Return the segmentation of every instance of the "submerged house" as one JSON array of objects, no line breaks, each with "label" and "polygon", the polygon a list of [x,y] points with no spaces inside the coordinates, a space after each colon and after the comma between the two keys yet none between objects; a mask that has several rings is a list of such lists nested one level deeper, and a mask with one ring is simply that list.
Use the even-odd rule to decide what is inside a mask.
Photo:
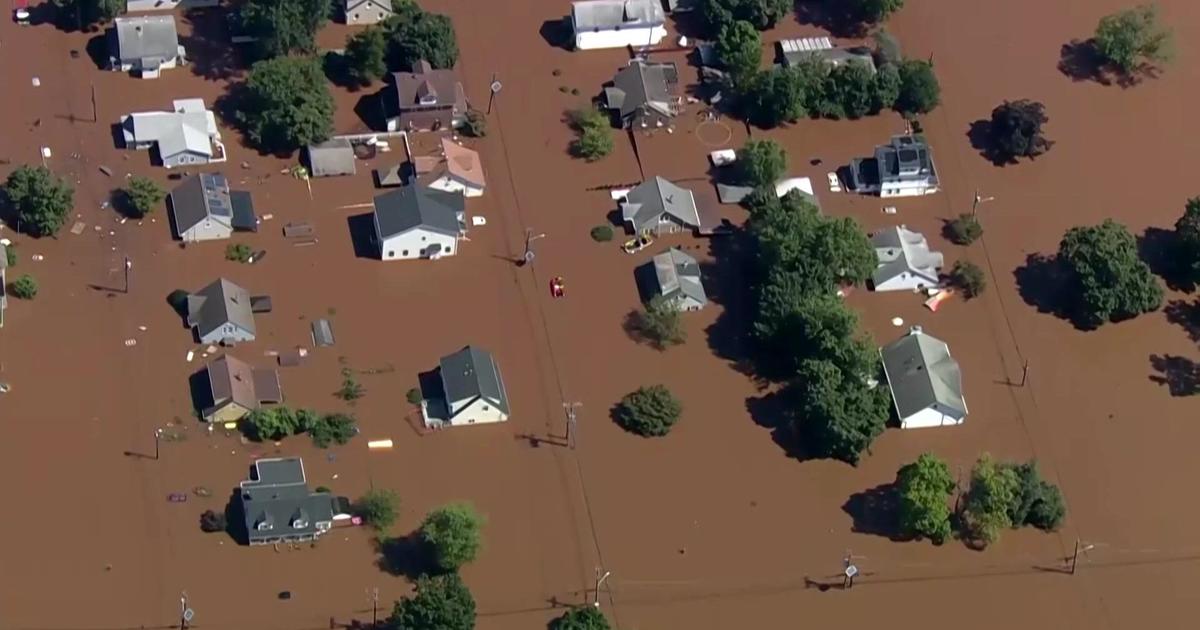
[{"label": "submerged house", "polygon": [[579,50],[604,48],[645,47],[656,45],[667,35],[665,15],[661,0],[584,0],[572,3],[570,21],[573,33],[574,47]]},{"label": "submerged house", "polygon": [[883,198],[917,196],[936,193],[939,189],[939,180],[930,148],[921,135],[899,135],[892,137],[889,143],[876,148],[874,157],[851,160],[850,169],[851,189],[861,194],[877,194]]},{"label": "submerged house", "polygon": [[213,112],[206,109],[203,99],[193,98],[173,101],[173,111],[137,112],[121,117],[120,127],[126,148],[138,150],[156,149],[161,165],[167,168],[222,162],[226,160],[225,150]]},{"label": "submerged house", "polygon": [[672,248],[666,252],[657,255],[643,268],[647,271],[644,276],[651,281],[652,296],[661,296],[680,311],[697,311],[707,305],[708,301],[702,281],[699,263],[692,257],[678,248]]},{"label": "submerged house", "polygon": [[875,250],[878,261],[878,266],[872,276],[872,286],[875,291],[916,290],[937,286],[939,282],[939,272],[945,262],[942,253],[931,250],[925,235],[912,231],[902,225],[879,231],[871,236],[871,243]]},{"label": "submerged house", "polygon": [[228,354],[224,354],[206,367],[210,398],[201,413],[204,420],[211,423],[221,424],[237,421],[264,404],[277,404],[284,401],[278,373],[276,369],[256,368]]},{"label": "submerged house", "polygon": [[418,60],[410,72],[393,73],[394,92],[396,97],[394,109],[389,115],[386,124],[388,131],[422,131],[454,128],[462,125],[466,121],[467,107],[465,90],[454,69],[434,69],[428,61]]},{"label": "submerged house", "polygon": [[422,383],[422,412],[425,424],[430,427],[455,426],[502,422],[508,420],[510,411],[508,396],[500,371],[491,353],[473,346],[468,346],[459,351],[442,358],[435,376]]},{"label": "submerged house", "polygon": [[903,429],[957,425],[963,422],[967,414],[966,402],[963,396],[962,376],[958,362],[952,358],[947,343],[924,333],[920,327],[914,326],[909,333],[881,349],[880,353],[895,408]]},{"label": "submerged house", "polygon": [[302,461],[299,457],[258,459],[252,466],[250,479],[240,482],[238,501],[244,521],[248,545],[257,545],[314,541],[333,527],[334,521],[349,518],[344,509],[345,502],[326,491],[309,491]]},{"label": "submerged house", "polygon": [[441,191],[417,184],[402,187],[376,196],[374,202],[374,221],[375,235],[382,260],[435,259],[456,254],[458,242],[465,234],[465,202],[463,194]]},{"label": "submerged house", "polygon": [[698,229],[701,223],[699,213],[693,193],[661,177],[656,176],[632,189],[620,203],[622,218],[634,234],[677,232],[686,229]]},{"label": "submerged house", "polygon": [[135,72],[145,79],[157,78],[162,70],[174,68],[178,65],[186,62],[184,47],[180,45],[174,17],[169,15],[156,16],[119,17],[114,20],[112,28],[108,31],[109,57],[109,67],[115,71]]},{"label": "submerged house", "polygon": [[234,231],[257,231],[258,223],[250,193],[246,191],[231,191],[227,180],[223,175],[203,173],[189,177],[169,194],[171,216],[175,227],[175,235],[184,242],[193,242],[231,238]]},{"label": "submerged house", "polygon": [[640,60],[633,60],[616,74],[611,87],[604,88],[603,99],[606,108],[616,112],[624,127],[635,129],[650,129],[670,126],[674,117],[679,114],[681,99],[673,94],[678,84],[678,72],[674,63],[652,63]]},{"label": "submerged house", "polygon": [[204,344],[219,343],[228,345],[255,340],[256,333],[251,296],[245,289],[223,278],[221,278],[187,297],[187,323],[196,330],[199,341]]}]

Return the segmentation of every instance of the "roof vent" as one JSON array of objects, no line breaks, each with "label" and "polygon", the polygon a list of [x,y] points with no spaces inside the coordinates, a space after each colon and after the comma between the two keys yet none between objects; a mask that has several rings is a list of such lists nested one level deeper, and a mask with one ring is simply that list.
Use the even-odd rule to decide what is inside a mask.
[{"label": "roof vent", "polygon": [[910,334],[921,334],[924,332],[923,331],[922,327],[918,325],[915,325],[910,328]]}]

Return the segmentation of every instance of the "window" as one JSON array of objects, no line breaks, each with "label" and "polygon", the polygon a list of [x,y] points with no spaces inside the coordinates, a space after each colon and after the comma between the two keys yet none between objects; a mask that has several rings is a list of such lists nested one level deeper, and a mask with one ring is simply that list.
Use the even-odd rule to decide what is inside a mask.
[{"label": "window", "polygon": [[489,411],[490,409],[491,408],[487,405],[483,405],[482,408],[483,411]]},{"label": "window", "polygon": [[396,256],[395,255],[394,251],[390,250],[389,250],[387,254],[387,257],[389,258],[393,258]]},{"label": "window", "polygon": [[308,521],[301,518],[297,518],[292,521],[292,527],[295,529],[302,529],[308,527]]},{"label": "window", "polygon": [[404,257],[408,257],[409,255],[409,250],[402,250],[402,256]]}]

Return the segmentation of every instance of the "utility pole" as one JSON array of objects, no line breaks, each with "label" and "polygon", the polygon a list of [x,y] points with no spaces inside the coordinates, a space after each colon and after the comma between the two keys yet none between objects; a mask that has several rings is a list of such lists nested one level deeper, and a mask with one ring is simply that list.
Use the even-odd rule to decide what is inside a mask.
[{"label": "utility pole", "polygon": [[372,588],[372,623],[371,628],[374,630],[377,628],[378,620],[378,605],[379,591],[378,587]]},{"label": "utility pole", "polygon": [[977,189],[974,196],[972,208],[972,216],[977,216],[978,206],[982,203],[996,200],[994,196],[982,197],[980,192]]},{"label": "utility pole", "polygon": [[91,101],[93,112],[93,122],[96,123],[98,122],[98,112],[96,94],[96,90],[94,82],[91,85]]},{"label": "utility pole", "polygon": [[1025,360],[1023,365],[1023,369],[1022,378],[1020,383],[1020,387],[1025,387],[1027,381],[1027,377],[1029,370],[1029,361]]},{"label": "utility pole", "polygon": [[545,237],[547,235],[543,233],[535,234],[531,228],[527,228],[526,231],[524,253],[521,260],[521,265],[527,265],[533,262],[535,254],[532,248],[532,242]]},{"label": "utility pole", "polygon": [[132,266],[132,262],[128,256],[124,256],[124,293],[127,294],[129,293],[130,285],[130,271]]},{"label": "utility pole", "polygon": [[605,581],[611,576],[611,571],[605,571],[601,576],[600,569],[597,569],[597,577],[595,590],[594,594],[593,605],[596,609],[600,607],[600,590]]},{"label": "utility pole", "polygon": [[1076,539],[1073,553],[1071,558],[1070,571],[1070,575],[1075,575],[1076,572],[1078,559],[1081,552],[1085,553],[1096,547],[1096,544],[1084,544],[1078,539]]},{"label": "utility pole", "polygon": [[194,616],[194,611],[188,607],[188,597],[186,591],[182,591],[180,601],[181,605],[180,630],[187,630],[191,621]]},{"label": "utility pole", "polygon": [[851,551],[848,549],[843,560],[843,589],[848,590],[853,587],[855,578],[860,572],[857,566],[853,564],[853,560],[856,556],[852,555]]},{"label": "utility pole", "polygon": [[563,406],[566,411],[566,436],[568,445],[570,449],[574,450],[576,446],[578,430],[577,427],[577,416],[576,409],[582,406],[582,402],[564,402]]},{"label": "utility pole", "polygon": [[502,90],[502,83],[497,78],[496,74],[493,73],[491,82],[489,86],[490,91],[487,115],[491,115],[493,104],[497,94]]},{"label": "utility pole", "polygon": [[160,428],[155,430],[154,434],[155,442],[155,451],[154,458],[157,462],[160,457],[160,442],[162,434],[162,429]]}]

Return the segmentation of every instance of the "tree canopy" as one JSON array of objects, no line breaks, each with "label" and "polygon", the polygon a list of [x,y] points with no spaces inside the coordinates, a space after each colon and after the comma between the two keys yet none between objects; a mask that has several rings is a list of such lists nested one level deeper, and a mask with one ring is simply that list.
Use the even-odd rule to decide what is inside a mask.
[{"label": "tree canopy", "polygon": [[1120,71],[1127,74],[1144,70],[1153,65],[1170,61],[1172,53],[1172,33],[1158,23],[1157,8],[1152,4],[1147,4],[1102,17],[1096,29],[1094,40],[1096,51]]},{"label": "tree canopy", "polygon": [[388,43],[384,30],[376,26],[371,26],[360,31],[347,39],[344,55],[347,73],[350,79],[358,85],[365,86],[384,77],[387,72],[386,58]]},{"label": "tree canopy", "polygon": [[568,112],[568,123],[577,134],[577,138],[571,143],[570,149],[572,154],[589,162],[597,161],[610,153],[614,145],[611,128],[608,117],[604,112],[592,107],[585,107]]},{"label": "tree canopy", "polygon": [[481,530],[485,520],[470,503],[450,503],[434,510],[427,515],[420,528],[422,539],[432,548],[437,566],[445,571],[454,571],[475,559],[482,545]]},{"label": "tree canopy", "polygon": [[1042,135],[1042,125],[1049,121],[1045,113],[1044,105],[1038,102],[1028,100],[1004,101],[992,111],[990,123],[990,132],[994,148],[998,156],[1007,161],[1013,161],[1021,157],[1034,158],[1048,151],[1053,143]]},{"label": "tree canopy", "polygon": [[53,4],[59,9],[58,22],[62,26],[73,25],[81,29],[103,22],[108,22],[126,11],[126,0],[53,0]]},{"label": "tree canopy", "polygon": [[[816,456],[837,459],[853,464],[858,462],[862,454],[884,430],[889,414],[889,400],[886,387],[869,385],[865,380],[869,375],[847,372],[832,359],[810,359],[802,362],[792,386],[797,395],[798,403],[795,408],[791,426],[796,437],[803,441],[809,452]],[[871,377],[879,376],[877,369]]]},{"label": "tree canopy", "polygon": [[969,245],[981,237],[983,233],[983,229],[976,215],[969,213],[965,213],[959,215],[948,224],[948,228],[950,240],[956,244],[961,245]]},{"label": "tree canopy", "polygon": [[1194,282],[1200,281],[1200,197],[1193,197],[1186,202],[1184,213],[1175,223],[1176,257],[1179,271]]},{"label": "tree canopy", "polygon": [[1052,531],[1058,528],[1065,517],[1066,509],[1061,492],[1057,486],[1041,478],[1036,462],[1030,461],[1022,464],[1007,464],[1014,469],[1019,482],[1017,495],[1013,503],[1009,507],[1009,517],[1014,526],[1029,525],[1047,531]]},{"label": "tree canopy", "polygon": [[243,125],[250,140],[261,148],[271,151],[291,152],[301,147],[326,140],[331,134],[335,105],[320,63],[313,57],[280,57],[255,63],[251,68],[245,87],[244,98],[238,103],[236,117]]},{"label": "tree canopy", "polygon": [[395,522],[399,508],[399,496],[392,490],[371,488],[353,506],[354,512],[357,516],[361,517],[366,524],[379,531],[386,531]]},{"label": "tree canopy", "polygon": [[457,61],[459,55],[453,23],[448,16],[426,12],[418,9],[397,14],[388,22],[391,33],[390,45],[393,56],[400,68],[412,68],[418,60],[426,60],[433,68],[452,68]]},{"label": "tree canopy", "polygon": [[774,188],[779,179],[786,173],[787,165],[787,158],[785,150],[776,141],[769,139],[762,140],[748,140],[744,146],[737,151],[737,159],[735,163],[740,182],[746,186]]},{"label": "tree canopy", "polygon": [[996,541],[1003,529],[1013,526],[1009,510],[1019,497],[1020,482],[1014,468],[998,463],[985,453],[976,463],[971,474],[970,487],[966,495],[964,510],[968,532],[976,542],[986,545]]},{"label": "tree canopy", "polygon": [[294,53],[311,53],[316,51],[315,35],[327,21],[331,10],[331,0],[245,0],[239,8],[238,20],[247,35],[255,38],[254,49],[260,59],[274,58]]},{"label": "tree canopy", "polygon": [[721,62],[732,75],[736,84],[756,74],[761,63],[762,53],[762,41],[758,30],[750,23],[743,20],[737,20],[722,27],[715,45],[717,55]]},{"label": "tree canopy", "polygon": [[683,343],[687,339],[686,331],[683,327],[681,314],[676,302],[659,295],[655,295],[643,305],[642,310],[637,313],[636,320],[637,332],[656,348],[660,350]]},{"label": "tree canopy", "polygon": [[643,386],[624,397],[617,406],[614,412],[615,420],[623,428],[644,437],[656,437],[665,436],[679,419],[682,413],[682,405],[664,385]]},{"label": "tree canopy", "polygon": [[[865,61],[857,60],[834,66],[819,56],[813,55],[786,67],[778,67],[762,70],[743,78],[735,77],[733,93],[736,97],[740,114],[753,124],[768,128],[787,122],[792,122],[806,115],[837,119],[874,115],[887,108],[900,109],[899,99],[905,85],[900,69],[892,63],[882,63],[874,72]],[[910,70],[908,84],[916,98],[928,99],[927,90],[937,89],[936,76]],[[922,99],[922,106],[931,108],[937,105],[936,96],[931,104]],[[924,84],[932,80],[932,89]]]},{"label": "tree canopy", "polygon": [[1107,219],[1101,225],[1070,228],[1061,241],[1058,256],[1070,276],[1081,313],[1089,324],[1098,325],[1104,322],[1127,319],[1159,308],[1163,300],[1163,290],[1146,264],[1139,258],[1136,240],[1123,225]]},{"label": "tree canopy", "polygon": [[23,274],[12,283],[11,291],[14,296],[20,299],[27,300],[31,300],[35,298],[39,291],[39,286],[35,278],[28,274]]},{"label": "tree canopy", "polygon": [[600,609],[592,606],[579,606],[571,609],[551,622],[549,630],[610,630],[611,626]]},{"label": "tree canopy", "polygon": [[726,26],[736,21],[746,21],[759,30],[765,30],[774,26],[778,20],[793,10],[793,0],[700,0],[698,11],[710,34],[717,35]]},{"label": "tree canopy", "polygon": [[757,72],[735,85],[740,112],[749,122],[764,128],[772,128],[786,122],[793,122],[806,115],[804,88],[797,72],[790,68],[773,68]]},{"label": "tree canopy", "polygon": [[905,534],[916,537],[925,537],[938,544],[944,542],[951,533],[951,511],[947,501],[956,486],[949,467],[942,459],[925,452],[914,462],[904,466],[898,471],[896,484],[899,497],[899,512],[901,529]]},{"label": "tree canopy", "polygon": [[59,179],[47,167],[22,165],[16,168],[9,175],[4,185],[4,193],[16,213],[18,221],[18,229],[32,236],[38,237],[55,235],[65,222],[73,207],[73,189],[65,179]]},{"label": "tree canopy", "polygon": [[922,114],[930,112],[940,104],[940,84],[934,72],[932,63],[928,61],[906,60],[899,65],[900,90],[894,107],[903,114]]},{"label": "tree canopy", "polygon": [[145,216],[151,213],[165,198],[165,192],[154,180],[139,176],[132,176],[123,191],[133,211],[140,216]]},{"label": "tree canopy", "polygon": [[475,627],[476,609],[475,600],[457,572],[433,576],[422,576],[417,579],[415,596],[397,601],[387,622],[389,630],[471,630]]},{"label": "tree canopy", "polygon": [[948,275],[951,284],[959,289],[967,300],[982,295],[987,285],[986,276],[980,267],[969,261],[960,260],[955,263]]},{"label": "tree canopy", "polygon": [[875,24],[883,21],[904,6],[904,0],[846,0],[850,12],[859,20],[866,23]]}]

